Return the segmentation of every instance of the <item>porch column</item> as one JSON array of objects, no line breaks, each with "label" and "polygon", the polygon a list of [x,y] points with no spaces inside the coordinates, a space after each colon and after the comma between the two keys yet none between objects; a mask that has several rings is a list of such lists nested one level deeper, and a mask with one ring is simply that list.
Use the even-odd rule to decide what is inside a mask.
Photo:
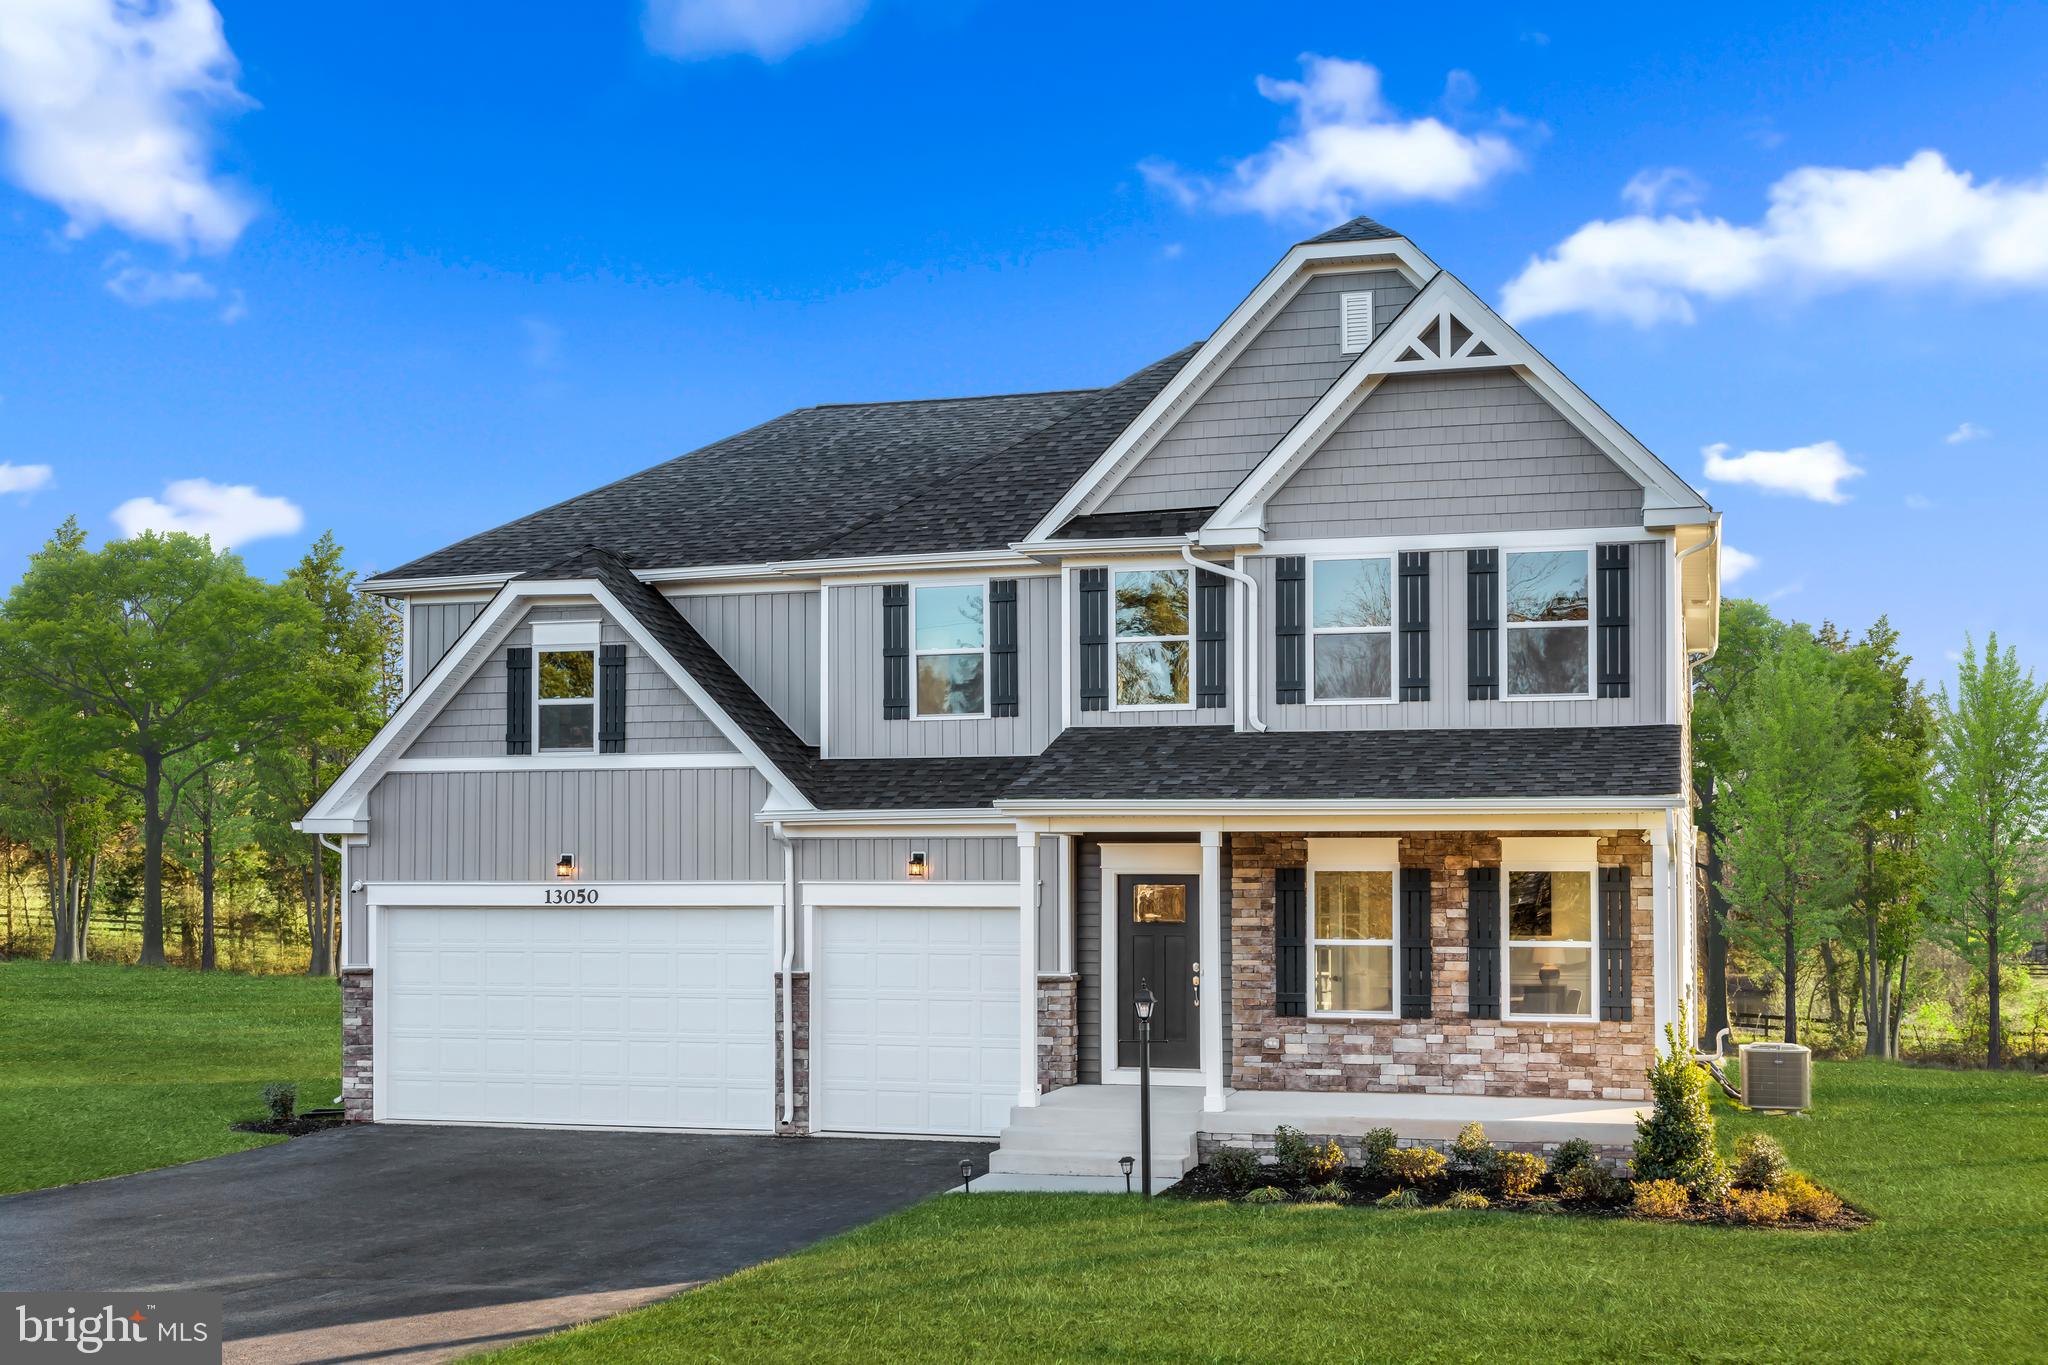
[{"label": "porch column", "polygon": [[1038,833],[1034,829],[1019,832],[1019,963],[1020,1015],[1019,1061],[1020,1069],[1018,1105],[1025,1107],[1035,1107],[1039,1101],[1038,1035]]},{"label": "porch column", "polygon": [[1199,888],[1200,947],[1202,980],[1201,1029],[1201,1056],[1204,1090],[1204,1112],[1216,1113],[1224,1111],[1228,1024],[1222,1006],[1224,952],[1222,831],[1212,828],[1201,831],[1201,869]]},{"label": "porch column", "polygon": [[[1653,967],[1652,980],[1655,1045],[1661,1047],[1665,1027],[1676,1022],[1677,991],[1678,927],[1672,870],[1672,845],[1669,816],[1661,815],[1651,821],[1646,831],[1651,850],[1653,901]],[[1691,1040],[1681,1040],[1681,1046],[1691,1046]]]}]

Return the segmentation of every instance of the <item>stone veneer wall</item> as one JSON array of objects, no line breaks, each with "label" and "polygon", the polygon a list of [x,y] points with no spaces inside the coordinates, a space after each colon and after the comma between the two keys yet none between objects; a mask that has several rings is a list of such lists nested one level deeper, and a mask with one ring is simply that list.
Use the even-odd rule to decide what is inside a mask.
[{"label": "stone veneer wall", "polygon": [[[789,1136],[808,1135],[810,1104],[809,1083],[810,973],[792,972],[789,997],[794,1024],[793,1030],[784,1030],[782,1014],[783,1005],[782,974],[778,972],[774,977],[776,1032],[775,1069],[772,1080],[777,1134]],[[792,1120],[786,1123],[781,1121],[782,1087],[782,1052],[787,1039],[793,1044],[792,1093]]]},{"label": "stone veneer wall", "polygon": [[1038,987],[1038,1033],[1039,1087],[1041,1094],[1078,1083],[1078,975],[1040,976]]},{"label": "stone veneer wall", "polygon": [[[1647,1098],[1645,1071],[1653,1055],[1653,895],[1650,845],[1640,831],[1579,831],[1575,837],[1598,836],[1600,864],[1630,867],[1633,1018],[1629,1021],[1564,1024],[1472,1019],[1467,1010],[1466,869],[1500,863],[1500,838],[1511,831],[1399,835],[1402,866],[1427,866],[1432,872],[1432,1018],[1420,1020],[1324,1020],[1274,1014],[1274,869],[1307,865],[1307,835],[1231,834],[1229,840],[1232,965],[1231,1084],[1237,1089],[1452,1094],[1631,1101]],[[1571,832],[1544,832],[1541,837],[1574,837]]]},{"label": "stone veneer wall", "polygon": [[367,971],[344,971],[341,977],[342,1018],[342,1094],[345,1119],[352,1122],[369,1122],[373,1116],[373,975]]}]

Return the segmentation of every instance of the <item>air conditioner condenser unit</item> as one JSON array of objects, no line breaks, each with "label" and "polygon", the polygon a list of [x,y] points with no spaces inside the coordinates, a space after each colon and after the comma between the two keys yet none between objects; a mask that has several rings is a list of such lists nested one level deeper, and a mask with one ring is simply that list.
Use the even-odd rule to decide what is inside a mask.
[{"label": "air conditioner condenser unit", "polygon": [[1740,1047],[1742,1105],[1753,1110],[1782,1111],[1803,1111],[1811,1107],[1811,1053],[1806,1046],[1785,1042],[1751,1042]]}]

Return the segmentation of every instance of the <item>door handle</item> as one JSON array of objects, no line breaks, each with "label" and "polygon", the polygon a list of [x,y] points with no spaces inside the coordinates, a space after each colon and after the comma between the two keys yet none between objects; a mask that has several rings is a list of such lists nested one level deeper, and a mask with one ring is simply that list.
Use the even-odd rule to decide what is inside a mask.
[{"label": "door handle", "polygon": [[1199,1010],[1201,989],[1202,971],[1200,962],[1194,962],[1192,966],[1193,1005]]}]

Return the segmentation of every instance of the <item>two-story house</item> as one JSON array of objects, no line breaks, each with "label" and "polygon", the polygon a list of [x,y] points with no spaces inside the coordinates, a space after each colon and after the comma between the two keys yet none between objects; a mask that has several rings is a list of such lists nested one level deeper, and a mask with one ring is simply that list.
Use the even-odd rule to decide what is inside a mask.
[{"label": "two-story house", "polygon": [[1141,989],[1154,998],[1151,1058],[1170,1162],[1195,1136],[1390,1123],[1424,1136],[1476,1116],[1499,1135],[1552,1136],[1574,1116],[1613,1139],[1615,1106],[1643,1099],[1645,1064],[1694,982],[1687,745],[1689,667],[1716,647],[1718,514],[1455,277],[1402,236],[1362,217],[1292,248],[1209,338],[1102,389],[806,408],[416,560],[364,584],[403,603],[409,691],[397,714],[303,821],[343,852],[346,1108],[357,1119],[802,1133],[1004,1135],[997,1169],[1103,1174],[1128,1147]]}]

